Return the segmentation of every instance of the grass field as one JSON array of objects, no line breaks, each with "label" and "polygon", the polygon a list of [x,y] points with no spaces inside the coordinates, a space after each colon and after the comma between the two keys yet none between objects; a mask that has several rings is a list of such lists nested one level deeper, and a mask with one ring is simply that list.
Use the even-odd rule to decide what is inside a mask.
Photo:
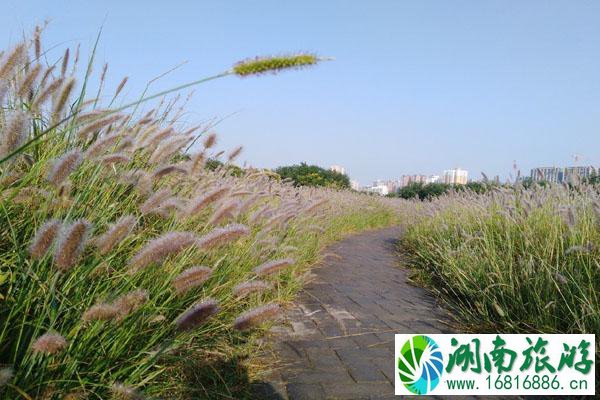
[{"label": "grass field", "polygon": [[[46,65],[38,28],[32,37],[7,50],[0,59],[0,328],[0,394],[5,399],[208,398],[241,398],[247,388],[239,387],[243,358],[254,351],[254,337],[273,320],[301,285],[305,270],[316,261],[323,246],[347,233],[390,224],[397,218],[388,206],[373,197],[321,189],[296,188],[277,179],[271,172],[251,168],[241,169],[233,164],[242,148],[219,151],[209,126],[190,127],[180,121],[183,106],[167,92],[142,96],[139,100],[114,109],[126,79],[111,93],[102,92],[105,69],[99,71],[100,89],[88,87],[93,59],[87,65],[77,65],[78,55],[67,52],[53,65]],[[175,88],[180,89],[230,75],[246,76],[316,64],[319,60],[310,54],[297,56],[257,59],[239,63],[226,72]]]},{"label": "grass field", "polygon": [[524,188],[499,188],[485,195],[470,193],[449,195],[424,204],[424,217],[409,228],[403,242],[410,255],[419,279],[439,294],[456,313],[458,321],[476,331],[499,332],[600,333],[600,196],[597,187],[581,185],[568,188],[561,186]]}]

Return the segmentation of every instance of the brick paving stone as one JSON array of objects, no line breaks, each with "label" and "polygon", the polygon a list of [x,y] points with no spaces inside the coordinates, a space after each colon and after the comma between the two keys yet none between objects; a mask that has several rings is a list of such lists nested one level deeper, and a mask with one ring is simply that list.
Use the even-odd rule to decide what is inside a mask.
[{"label": "brick paving stone", "polygon": [[319,384],[292,383],[291,383],[288,383],[286,386],[287,393],[290,398],[301,400],[319,400],[324,399],[326,395],[321,385]]},{"label": "brick paving stone", "polygon": [[395,243],[402,231],[397,227],[373,231],[353,236],[330,247],[326,252],[337,256],[327,257],[322,264],[312,271],[312,280],[299,294],[293,306],[286,310],[286,326],[291,329],[280,329],[272,338],[273,351],[277,359],[272,384],[281,399],[297,400],[304,399],[393,399],[394,349],[394,333],[418,333],[451,332],[448,315],[427,291],[412,284],[408,278],[408,272],[399,266]]},{"label": "brick paving stone", "polygon": [[366,382],[388,382],[388,380],[375,365],[371,362],[367,360],[354,360],[347,364],[348,371],[351,376],[357,383]]},{"label": "brick paving stone", "polygon": [[326,383],[322,385],[325,391],[326,399],[346,399],[350,400],[371,399],[378,396],[393,394],[393,387],[388,383],[383,382],[379,383],[359,383],[352,385],[344,385],[337,383]]}]

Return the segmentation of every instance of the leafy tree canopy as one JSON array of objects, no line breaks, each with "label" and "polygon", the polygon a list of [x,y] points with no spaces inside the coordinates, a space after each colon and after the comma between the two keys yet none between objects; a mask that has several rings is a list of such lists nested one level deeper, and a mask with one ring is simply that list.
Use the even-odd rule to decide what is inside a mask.
[{"label": "leafy tree canopy", "polygon": [[288,179],[292,181],[295,186],[322,186],[338,188],[350,188],[350,181],[347,175],[328,170],[315,165],[308,165],[305,163],[295,165],[278,167],[275,171],[283,179]]}]

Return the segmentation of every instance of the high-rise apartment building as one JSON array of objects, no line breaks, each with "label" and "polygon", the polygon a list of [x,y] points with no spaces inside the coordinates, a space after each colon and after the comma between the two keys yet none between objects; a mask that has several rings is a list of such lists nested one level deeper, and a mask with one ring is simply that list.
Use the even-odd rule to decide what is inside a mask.
[{"label": "high-rise apartment building", "polygon": [[331,167],[330,165],[330,170],[337,173],[344,175],[345,173],[345,168],[341,166],[337,165],[332,165]]},{"label": "high-rise apartment building", "polygon": [[454,169],[445,170],[443,176],[443,183],[450,184],[466,184],[468,180],[468,171],[459,168]]},{"label": "high-rise apartment building", "polygon": [[597,173],[597,169],[592,166],[574,166],[570,167],[539,167],[531,170],[530,176],[533,181],[544,181],[556,183],[570,182],[574,179],[583,179],[588,178]]}]

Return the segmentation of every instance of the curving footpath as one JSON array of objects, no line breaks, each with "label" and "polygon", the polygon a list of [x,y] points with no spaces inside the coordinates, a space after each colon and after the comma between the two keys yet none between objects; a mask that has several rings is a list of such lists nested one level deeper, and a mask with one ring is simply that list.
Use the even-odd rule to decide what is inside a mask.
[{"label": "curving footpath", "polygon": [[396,227],[355,235],[330,247],[325,261],[313,271],[313,278],[299,295],[294,305],[286,314],[286,326],[274,329],[273,339],[274,355],[279,361],[267,382],[256,386],[256,397],[263,399],[394,399],[394,333],[449,333],[453,330],[448,324],[447,312],[437,306],[433,297],[423,289],[409,284],[406,270],[399,268],[395,244],[402,231]]}]

